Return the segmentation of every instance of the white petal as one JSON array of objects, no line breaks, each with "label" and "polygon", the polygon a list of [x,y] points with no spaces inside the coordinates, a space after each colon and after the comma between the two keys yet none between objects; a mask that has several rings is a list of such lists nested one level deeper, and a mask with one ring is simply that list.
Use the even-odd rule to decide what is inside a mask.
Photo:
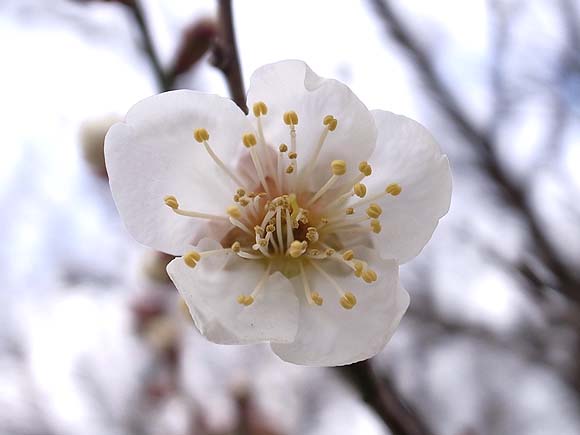
[{"label": "white petal", "polygon": [[389,195],[376,202],[384,209],[381,218],[382,230],[380,234],[374,235],[381,257],[397,259],[400,264],[407,262],[418,254],[430,239],[441,217],[447,213],[450,205],[452,187],[451,174],[447,157],[442,154],[438,145],[430,133],[420,124],[408,118],[388,112],[372,110],[378,130],[377,145],[370,161],[373,166],[373,174],[365,181],[370,195],[383,191],[390,183],[398,183],[403,191],[396,197]]},{"label": "white petal", "polygon": [[311,178],[313,186],[320,187],[331,175],[330,164],[332,160],[345,160],[348,165],[348,173],[341,178],[345,181],[358,173],[358,163],[370,156],[375,145],[376,133],[373,117],[364,105],[347,86],[337,80],[320,78],[303,61],[289,60],[263,66],[252,75],[248,95],[248,107],[262,100],[268,105],[268,113],[263,119],[266,140],[276,148],[281,142],[290,145],[289,129],[283,122],[283,113],[292,110],[298,114],[297,137],[298,169],[301,173],[311,160],[324,127],[323,120],[326,115],[333,115],[338,121],[338,126],[335,131],[329,133],[321,152]]},{"label": "white petal", "polygon": [[241,110],[230,100],[216,96],[192,91],[182,90],[156,95],[139,102],[128,112],[125,122],[116,124],[110,129],[106,137],[105,150],[107,169],[114,199],[127,229],[140,242],[159,250],[178,255],[186,251],[197,233],[203,230],[208,221],[179,216],[166,206],[163,200],[166,195],[175,195],[184,209],[223,215],[237,186],[214,163],[201,145],[193,139],[193,131],[197,128],[206,128],[210,135],[209,143],[221,159],[233,169],[237,154],[242,148],[240,136],[252,128]]},{"label": "white petal", "polygon": [[[196,267],[192,269],[185,264],[182,258],[176,258],[167,267],[168,273],[189,307],[196,326],[207,339],[218,344],[246,344],[267,341],[284,343],[293,341],[297,333],[298,302],[291,284],[279,271],[271,275],[255,298],[254,303],[249,306],[240,305],[236,300],[240,294],[249,295],[264,275],[266,268],[264,262],[243,259],[232,253],[203,257]],[[203,239],[198,246],[198,250],[209,250],[221,248],[218,242]]]},{"label": "white petal", "polygon": [[[281,358],[292,363],[315,366],[333,366],[349,364],[372,357],[382,349],[392,335],[408,306],[409,298],[407,293],[398,283],[398,266],[394,260],[382,260],[365,248],[359,248],[355,252],[369,262],[378,274],[379,278],[374,284],[368,284],[354,277],[353,272],[339,264],[324,262],[323,266],[343,288],[352,292],[357,297],[357,303],[350,311],[340,307],[338,295],[323,276],[310,267],[306,272],[312,289],[319,292],[325,300],[321,306],[309,305],[304,296],[300,297],[299,329],[295,341],[289,344],[273,344],[272,349]],[[293,283],[302,289],[300,281],[295,278]]]}]

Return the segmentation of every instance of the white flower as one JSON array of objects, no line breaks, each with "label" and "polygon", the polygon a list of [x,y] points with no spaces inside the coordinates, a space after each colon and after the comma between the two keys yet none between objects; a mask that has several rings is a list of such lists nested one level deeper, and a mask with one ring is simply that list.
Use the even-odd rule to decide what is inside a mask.
[{"label": "white flower", "polygon": [[416,256],[430,238],[440,218],[448,211],[451,193],[449,163],[430,134],[416,121],[384,111],[369,111],[343,83],[318,77],[303,61],[286,61],[264,66],[253,74],[248,95],[250,113],[247,117],[228,98],[186,90],[167,92],[142,100],[128,112],[125,122],[113,125],[106,138],[106,160],[113,196],[127,228],[140,243],[177,256],[168,266],[168,272],[189,307],[198,330],[213,342],[227,344],[270,341],[273,351],[284,360],[300,364],[328,366],[348,364],[371,357],[385,346],[409,304],[409,297],[398,280],[398,266]]}]

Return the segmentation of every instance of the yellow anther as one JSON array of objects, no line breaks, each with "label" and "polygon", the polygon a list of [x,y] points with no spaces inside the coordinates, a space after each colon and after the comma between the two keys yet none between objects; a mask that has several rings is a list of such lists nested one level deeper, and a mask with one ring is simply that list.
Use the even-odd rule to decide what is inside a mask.
[{"label": "yellow anther", "polygon": [[375,272],[371,270],[367,270],[363,272],[361,278],[367,283],[371,283],[375,281],[376,279],[376,273],[373,273]]},{"label": "yellow anther", "polygon": [[323,216],[323,217],[320,218],[320,223],[324,225],[328,224],[329,221],[328,218]]},{"label": "yellow anther", "polygon": [[327,115],[323,120],[323,125],[327,126],[327,127],[329,131],[333,131],[336,129],[337,125],[337,120],[331,115]]},{"label": "yellow anther", "polygon": [[297,125],[298,123],[298,116],[296,112],[294,111],[287,111],[289,112],[285,112],[283,116],[283,120],[285,124],[290,126]]},{"label": "yellow anther", "polygon": [[242,305],[247,306],[251,305],[254,302],[254,298],[250,295],[241,295],[237,297],[237,302]]},{"label": "yellow anther", "polygon": [[369,217],[375,219],[379,217],[382,213],[382,209],[378,204],[374,203],[373,203],[367,208],[366,212]]},{"label": "yellow anther", "polygon": [[336,252],[334,249],[330,248],[329,248],[325,250],[325,254],[328,258],[329,257],[333,256]]},{"label": "yellow anther", "polygon": [[293,165],[289,165],[286,169],[285,173],[290,174],[294,172],[294,167]]},{"label": "yellow anther", "polygon": [[402,190],[401,186],[399,184],[395,183],[388,185],[386,189],[385,188],[385,192],[392,195],[392,196],[396,196],[400,194]]},{"label": "yellow anther", "polygon": [[367,269],[367,271],[365,272],[367,275],[371,280],[373,282],[377,281],[378,277],[377,273],[373,270],[371,269]]},{"label": "yellow anther", "polygon": [[243,198],[239,200],[240,205],[243,207],[245,207],[249,205],[250,201],[246,198]]},{"label": "yellow anther", "polygon": [[255,117],[258,117],[262,115],[266,115],[268,111],[267,105],[263,102],[262,101],[255,103],[253,106],[253,113]]},{"label": "yellow anther", "polygon": [[164,199],[165,204],[169,207],[175,210],[175,209],[179,208],[179,204],[175,196],[173,196],[169,195],[171,196],[166,196]]},{"label": "yellow anther", "polygon": [[331,163],[331,168],[334,175],[340,176],[345,174],[347,169],[346,162],[343,160],[333,160]]},{"label": "yellow anther", "polygon": [[361,183],[358,183],[354,185],[353,190],[356,196],[362,198],[366,195],[367,191],[366,185],[365,185]]},{"label": "yellow anther", "polygon": [[308,255],[313,256],[318,256],[320,253],[321,252],[317,249],[312,249],[308,251]]},{"label": "yellow anther", "polygon": [[243,144],[248,148],[255,146],[257,144],[257,140],[255,135],[252,133],[247,133],[242,136],[242,138]]},{"label": "yellow anther", "polygon": [[288,158],[291,159],[296,159],[297,157],[297,153],[295,152],[292,152],[288,153]]},{"label": "yellow anther", "polygon": [[345,210],[345,214],[347,215],[351,215],[354,214],[355,210],[353,207],[349,207]]},{"label": "yellow anther", "polygon": [[291,243],[289,248],[288,251],[291,257],[296,258],[300,257],[305,251],[307,246],[304,245],[305,242],[303,242],[295,240]]},{"label": "yellow anther", "polygon": [[356,277],[361,277],[364,269],[364,265],[363,263],[359,261],[355,261],[353,267],[354,265],[354,273]]},{"label": "yellow anther", "polygon": [[231,246],[231,250],[235,253],[237,253],[241,251],[241,245],[239,241],[235,241]]},{"label": "yellow anther", "polygon": [[234,203],[235,202],[239,202],[240,200],[239,194],[238,196],[237,194],[233,196]]},{"label": "yellow anther", "polygon": [[197,252],[195,251],[191,251],[183,256],[183,260],[186,265],[192,268],[194,268],[199,260],[201,259],[201,255]]},{"label": "yellow anther", "polygon": [[381,232],[382,228],[382,227],[379,220],[377,219],[372,219],[370,225],[373,232],[378,234],[379,233]]},{"label": "yellow anther", "polygon": [[366,161],[362,161],[361,163],[360,161],[358,168],[361,173],[366,176],[370,176],[372,172],[372,168],[371,167]]},{"label": "yellow anther", "polygon": [[209,135],[208,131],[204,128],[199,128],[194,130],[194,138],[197,142],[201,143],[205,141],[209,140]]},{"label": "yellow anther", "polygon": [[313,301],[316,305],[321,306],[323,303],[323,299],[318,292],[312,292],[311,295],[311,297]]},{"label": "yellow anther", "polygon": [[227,215],[233,218],[238,219],[241,217],[241,213],[240,209],[236,206],[230,206],[226,209]]},{"label": "yellow anther", "polygon": [[266,226],[266,231],[270,233],[273,233],[276,229],[275,225],[271,224],[270,224]]},{"label": "yellow anther", "polygon": [[340,302],[341,306],[346,309],[351,309],[356,305],[357,301],[355,296],[350,292],[347,292],[341,297]]},{"label": "yellow anther", "polygon": [[261,226],[257,225],[255,226],[254,227],[254,231],[257,235],[258,234],[263,237],[264,235],[264,230]]},{"label": "yellow anther", "polygon": [[354,252],[351,250],[347,250],[342,254],[342,258],[346,261],[349,261],[353,259],[354,257]]},{"label": "yellow anther", "polygon": [[236,192],[236,194],[240,197],[244,196],[246,193],[244,189],[240,188],[238,188]]},{"label": "yellow anther", "polygon": [[[319,240],[319,234],[315,227],[311,227],[308,229],[306,236],[306,237],[308,241],[313,243]],[[311,228],[312,228],[312,230],[310,229]]]},{"label": "yellow anther", "polygon": [[288,146],[285,144],[280,144],[279,147],[279,151],[282,153],[284,153],[288,151]]}]

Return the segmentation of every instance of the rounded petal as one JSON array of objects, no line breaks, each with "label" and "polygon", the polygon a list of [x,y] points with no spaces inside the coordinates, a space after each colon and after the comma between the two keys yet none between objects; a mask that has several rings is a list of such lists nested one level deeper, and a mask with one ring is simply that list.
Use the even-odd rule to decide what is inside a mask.
[{"label": "rounded petal", "polygon": [[209,144],[225,164],[233,168],[236,154],[241,148],[241,135],[252,128],[244,114],[230,100],[213,95],[184,90],[163,93],[143,100],[130,109],[124,123],[117,123],[109,131],[105,140],[105,157],[113,197],[127,229],[139,242],[165,252],[178,255],[186,251],[197,233],[208,223],[204,220],[179,216],[163,203],[166,195],[174,195],[183,209],[223,215],[237,186],[212,160],[202,145],[194,140],[193,131],[197,128],[206,128],[210,134]]},{"label": "rounded petal", "polygon": [[[298,302],[291,283],[281,274],[277,272],[269,276],[252,304],[247,307],[236,302],[239,295],[250,295],[264,275],[266,268],[264,262],[244,259],[230,252],[208,256],[201,259],[195,268],[191,268],[185,264],[182,258],[176,258],[166,267],[169,275],[187,304],[196,326],[202,335],[212,342],[220,344],[247,344],[268,341],[284,343],[292,341],[296,337],[298,314]],[[198,246],[198,251],[220,249],[219,243],[204,238]]]},{"label": "rounded petal", "polygon": [[308,178],[314,188],[320,187],[331,175],[330,163],[334,160],[344,160],[348,163],[347,174],[341,178],[346,181],[356,174],[359,162],[368,159],[372,152],[375,144],[376,134],[373,117],[365,106],[346,85],[338,81],[319,77],[303,61],[287,60],[263,66],[252,75],[248,95],[248,104],[250,109],[254,103],[264,101],[268,107],[268,114],[262,118],[265,140],[276,148],[282,143],[290,144],[289,128],[283,121],[283,114],[288,111],[295,111],[298,116],[296,135],[299,173],[304,175],[304,171],[313,158],[317,145],[324,130],[323,119],[328,115],[334,116],[338,122],[337,128],[328,134],[316,163],[313,167]]},{"label": "rounded petal", "polygon": [[402,264],[419,254],[431,237],[441,217],[447,213],[450,205],[452,186],[451,174],[448,159],[441,151],[433,136],[420,124],[408,118],[387,111],[372,111],[378,131],[377,145],[370,161],[373,166],[373,174],[365,180],[370,194],[382,191],[390,184],[395,183],[401,187],[401,192],[398,196],[387,195],[376,202],[384,209],[381,217],[382,231],[378,234],[373,234],[376,246],[382,257],[396,259]]},{"label": "rounded petal", "polygon": [[312,267],[308,267],[306,271],[310,286],[322,295],[324,301],[321,306],[309,305],[306,300],[300,279],[293,278],[294,287],[299,288],[300,308],[298,333],[294,342],[287,344],[272,344],[273,351],[283,360],[297,364],[316,366],[335,366],[349,364],[372,357],[384,347],[392,335],[408,306],[409,297],[406,291],[398,284],[398,267],[396,262],[391,260],[382,260],[368,249],[359,248],[355,252],[367,260],[378,275],[378,280],[372,284],[368,284],[355,277],[350,269],[346,270],[342,264],[325,262],[323,267],[334,278],[341,288],[350,291],[356,296],[357,303],[351,310],[345,310],[339,303],[339,295],[324,277]]}]

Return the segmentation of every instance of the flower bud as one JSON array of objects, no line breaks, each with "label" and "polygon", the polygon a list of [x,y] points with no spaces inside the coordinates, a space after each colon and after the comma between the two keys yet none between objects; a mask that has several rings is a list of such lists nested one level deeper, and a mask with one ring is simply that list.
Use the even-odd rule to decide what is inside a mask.
[{"label": "flower bud", "polygon": [[197,63],[208,50],[212,41],[217,34],[217,25],[213,19],[205,18],[190,25],[183,32],[180,44],[178,48],[174,59],[172,71],[174,76],[178,76],[186,72]]},{"label": "flower bud", "polygon": [[104,154],[104,138],[109,128],[116,122],[121,121],[120,117],[113,115],[108,115],[103,117],[87,120],[81,125],[79,134],[82,153],[85,160],[93,171],[98,175],[104,178],[107,177]]}]

